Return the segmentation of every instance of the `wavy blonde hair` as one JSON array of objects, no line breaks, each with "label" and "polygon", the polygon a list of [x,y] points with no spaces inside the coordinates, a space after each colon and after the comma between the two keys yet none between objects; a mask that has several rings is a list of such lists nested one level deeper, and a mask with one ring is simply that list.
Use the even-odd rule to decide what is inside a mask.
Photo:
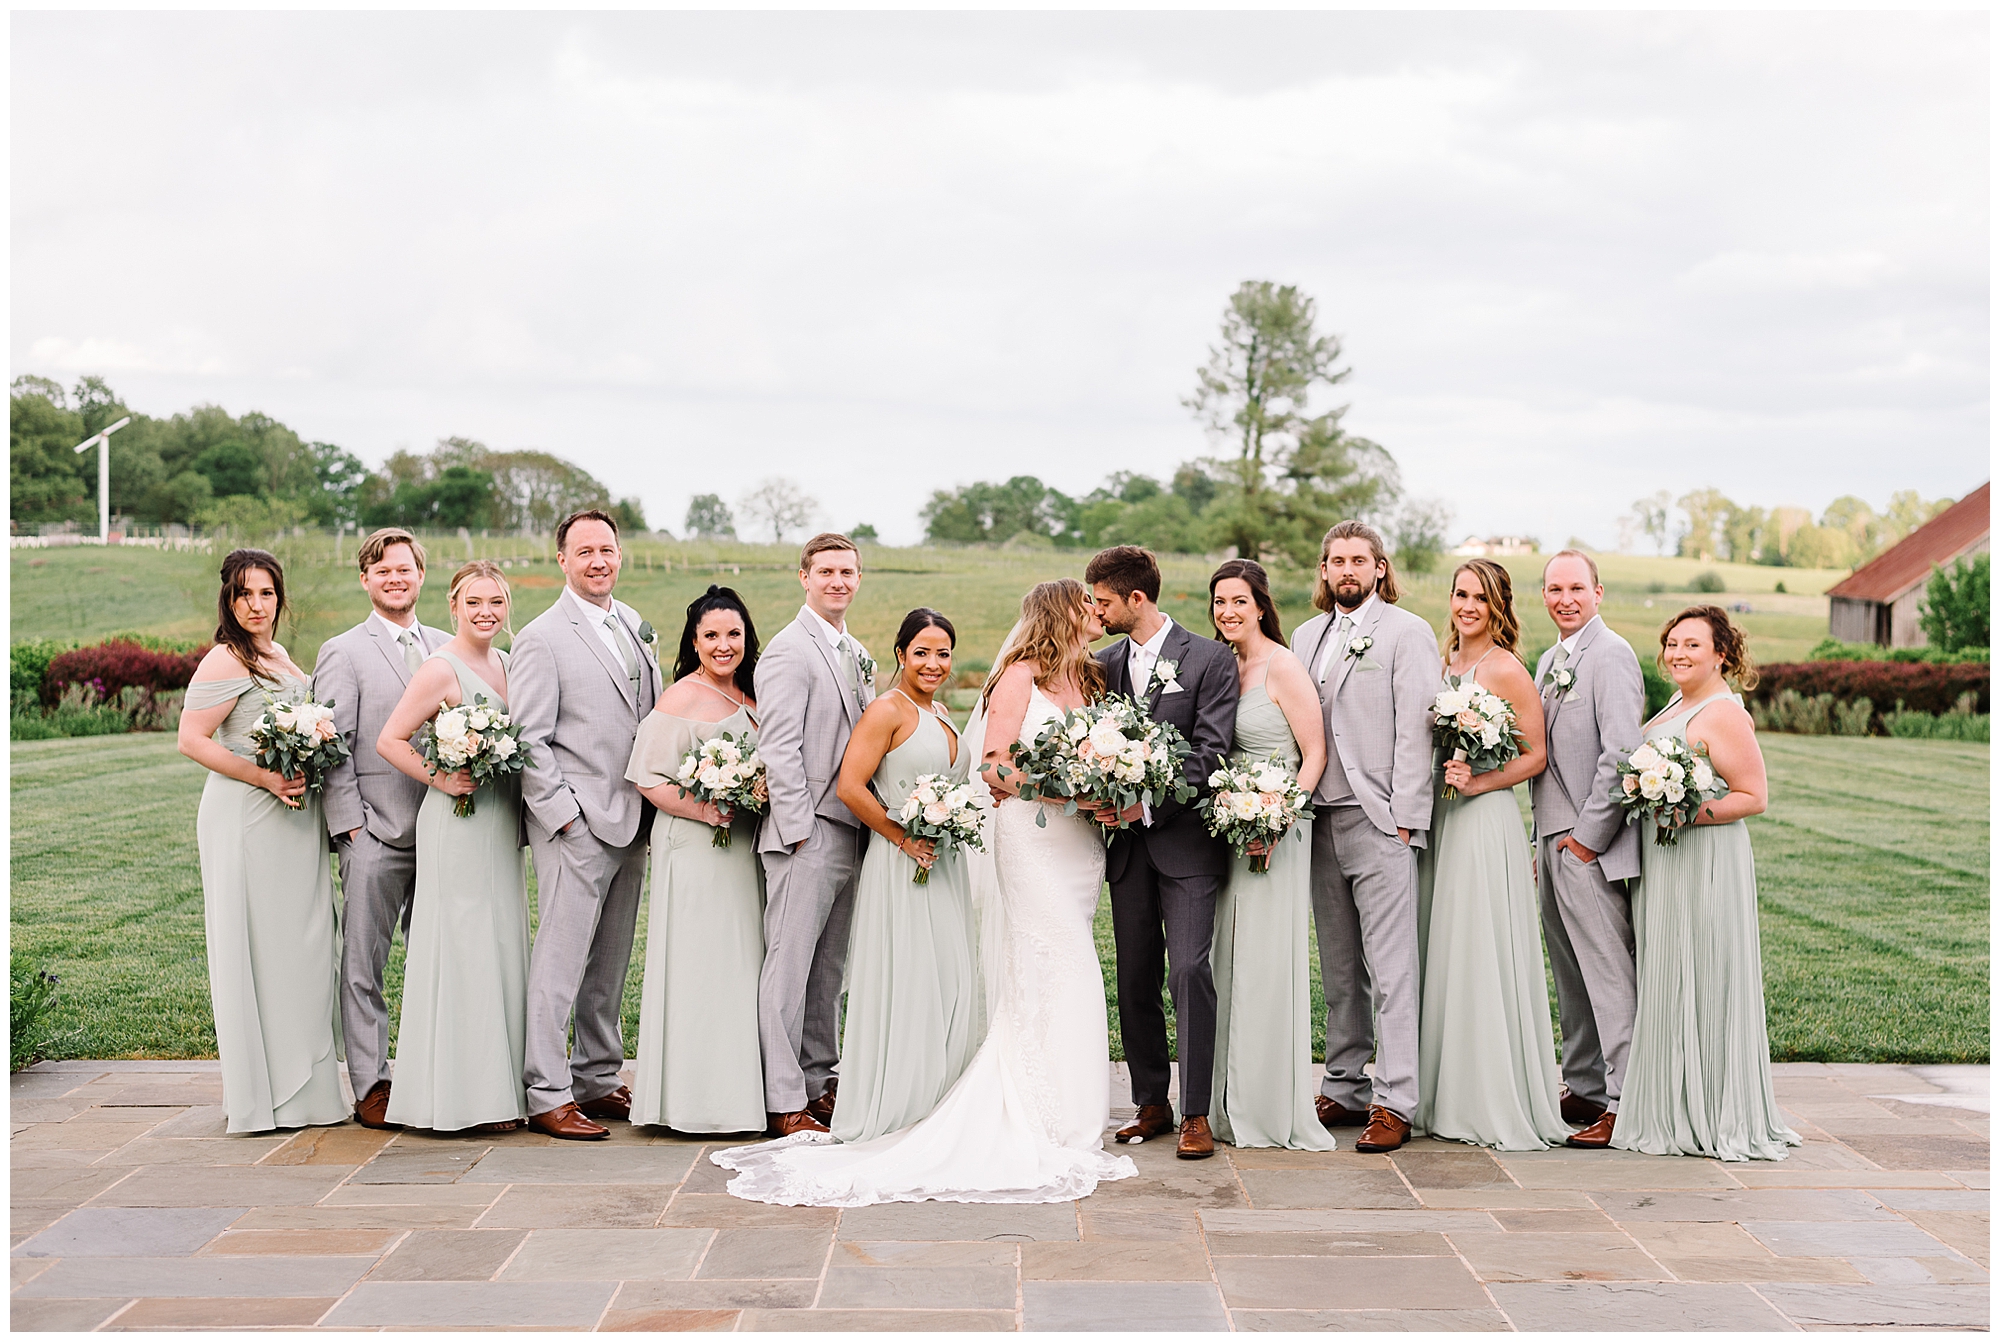
[{"label": "wavy blonde hair", "polygon": [[[1520,628],[1513,606],[1511,575],[1505,567],[1489,559],[1475,558],[1464,561],[1452,572],[1452,588],[1460,574],[1469,572],[1475,575],[1481,586],[1489,608],[1489,631],[1495,645],[1510,652],[1517,652]],[[1447,609],[1448,632],[1444,641],[1443,660],[1448,667],[1460,647],[1460,632]]]},{"label": "wavy blonde hair", "polygon": [[989,698],[996,683],[1013,664],[1026,661],[1036,665],[1035,685],[1045,690],[1064,680],[1074,680],[1087,703],[1104,697],[1105,673],[1085,645],[1081,632],[1089,610],[1089,593],[1080,582],[1070,577],[1036,584],[1022,599],[1019,625],[996,661],[982,692],[982,703]]},{"label": "wavy blonde hair", "polygon": [[462,590],[472,581],[482,578],[489,578],[496,581],[507,601],[508,617],[502,626],[511,640],[514,633],[511,626],[512,604],[511,587],[498,564],[491,560],[477,559],[463,564],[453,575],[448,588],[447,603],[452,615],[455,632],[457,624],[457,603]]}]

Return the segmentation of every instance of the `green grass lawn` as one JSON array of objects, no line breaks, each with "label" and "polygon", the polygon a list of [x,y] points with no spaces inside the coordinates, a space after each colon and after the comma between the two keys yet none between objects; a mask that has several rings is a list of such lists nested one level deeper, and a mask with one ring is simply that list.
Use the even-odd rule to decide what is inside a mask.
[{"label": "green grass lawn", "polygon": [[[1759,867],[1769,1021],[1774,1058],[1829,1061],[1988,1062],[1988,812],[1990,747],[1962,743],[1762,735],[1773,783],[1773,812],[1751,825]],[[109,1058],[213,1056],[194,820],[204,775],[161,734],[18,743],[13,747],[11,932],[14,954],[40,958],[62,978],[56,1056]],[[1097,930],[1117,1039],[1108,907],[1101,907]],[[624,1005],[627,1040],[635,1041],[640,974],[632,973]],[[390,974],[392,1002],[400,996],[400,941]],[[642,908],[634,965],[644,965],[645,913]]]}]

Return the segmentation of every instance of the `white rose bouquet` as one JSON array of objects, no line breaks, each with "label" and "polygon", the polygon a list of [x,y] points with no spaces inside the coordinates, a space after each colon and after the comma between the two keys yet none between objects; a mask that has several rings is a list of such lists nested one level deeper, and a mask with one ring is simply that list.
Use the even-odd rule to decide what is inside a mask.
[{"label": "white rose bouquet", "polygon": [[[1250,843],[1260,840],[1273,844],[1301,820],[1309,820],[1313,815],[1308,794],[1299,786],[1296,775],[1280,757],[1274,755],[1261,762],[1229,762],[1209,777],[1211,793],[1197,804],[1211,835],[1228,841],[1237,857],[1245,856]],[[1249,871],[1260,874],[1269,872],[1270,853],[1250,855]]]},{"label": "white rose bouquet", "polygon": [[[901,806],[898,817],[909,837],[933,840],[940,855],[954,847],[964,847],[984,852],[980,812],[976,803],[973,783],[955,781],[944,774],[928,774],[917,778],[911,794]],[[919,864],[913,878],[914,884],[927,886],[931,870]]]},{"label": "white rose bouquet", "polygon": [[[508,714],[498,711],[484,693],[475,695],[473,703],[452,707],[444,702],[428,724],[422,754],[432,773],[466,771],[478,787],[503,776],[521,773],[529,762],[529,753],[520,740],[520,729]],[[461,818],[473,816],[476,810],[473,793],[455,798],[454,814]]]},{"label": "white rose bouquet", "polygon": [[[305,777],[308,792],[322,789],[326,773],[350,757],[350,750],[335,726],[331,703],[323,704],[308,698],[296,701],[273,700],[249,730],[248,737],[256,748],[254,763],[287,779]],[[303,800],[285,803],[293,809],[301,809]]]},{"label": "white rose bouquet", "polygon": [[706,740],[687,752],[671,780],[688,798],[714,803],[722,813],[723,823],[716,827],[711,846],[729,849],[732,841],[731,825],[736,816],[761,814],[767,807],[769,798],[765,766],[749,732],[739,737],[727,731]]},{"label": "white rose bouquet", "polygon": [[[1500,767],[1520,754],[1521,738],[1511,702],[1473,683],[1467,686],[1449,685],[1434,700],[1433,737],[1438,747],[1454,760],[1467,762],[1476,774]],[[1447,800],[1457,797],[1457,790],[1447,784],[1442,794]]]},{"label": "white rose bouquet", "polygon": [[[1065,713],[1044,727],[1032,744],[1015,743],[1011,749],[1022,799],[1062,799],[1068,816],[1087,806],[1123,811],[1135,805],[1159,806],[1170,797],[1183,802],[1195,794],[1186,781],[1183,762],[1194,752],[1176,727],[1153,720],[1133,699],[1116,695]],[[1046,815],[1037,814],[1037,825],[1046,825]],[[1004,779],[1011,773],[1003,767],[998,775]]]},{"label": "white rose bouquet", "polygon": [[1713,769],[1705,746],[1691,746],[1679,738],[1670,735],[1643,742],[1618,764],[1620,790],[1617,796],[1629,816],[1649,817],[1655,822],[1655,842],[1665,847],[1675,844],[1682,829],[1692,824],[1702,803],[1728,795],[1728,785]]}]

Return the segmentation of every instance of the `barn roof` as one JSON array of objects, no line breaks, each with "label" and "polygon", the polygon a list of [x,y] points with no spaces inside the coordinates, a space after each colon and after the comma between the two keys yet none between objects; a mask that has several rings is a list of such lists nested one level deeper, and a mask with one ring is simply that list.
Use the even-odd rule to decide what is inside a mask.
[{"label": "barn roof", "polygon": [[1928,579],[1933,564],[1945,565],[1990,533],[1990,482],[1983,484],[1827,591],[1827,596],[1889,603]]}]

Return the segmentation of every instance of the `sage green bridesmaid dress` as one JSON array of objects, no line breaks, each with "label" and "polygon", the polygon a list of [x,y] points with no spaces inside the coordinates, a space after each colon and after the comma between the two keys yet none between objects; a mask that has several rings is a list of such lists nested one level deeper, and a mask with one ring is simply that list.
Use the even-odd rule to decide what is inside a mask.
[{"label": "sage green bridesmaid dress", "polygon": [[1428,848],[1419,855],[1420,1022],[1419,1027],[1419,1101],[1411,1121],[1416,1132],[1508,1151],[1538,1150],[1562,1143],[1572,1131],[1560,1118],[1558,1071],[1550,1015],[1537,892],[1532,875],[1532,858],[1513,788],[1445,799],[1440,768]]},{"label": "sage green bridesmaid dress", "polygon": [[[697,1133],[762,1132],[766,1122],[758,1027],[758,986],[764,955],[764,881],[755,849],[755,816],[736,817],[729,848],[714,846],[714,826],[657,811],[652,824],[648,926],[631,1121]],[[749,710],[741,707],[719,722],[701,722],[653,711],[642,721],[625,777],[641,788],[668,783],[690,748],[725,732],[738,740],[753,738],[757,723]]]},{"label": "sage green bridesmaid dress", "polygon": [[[211,995],[229,1133],[341,1123],[349,1117],[338,1058],[338,982],[341,942],[322,805],[318,793],[309,791],[296,811],[265,790],[210,771],[204,786],[197,821]],[[236,701],[214,736],[230,752],[252,761],[256,750],[246,735],[271,702],[309,697],[309,683],[289,676],[258,682],[248,676],[190,684],[184,708],[198,710]]]},{"label": "sage green bridesmaid dress", "polygon": [[[976,969],[969,872],[963,853],[955,848],[938,856],[926,886],[913,883],[917,863],[871,831],[857,885],[846,978],[847,1005],[832,1133],[842,1142],[862,1142],[905,1128],[928,1115],[970,1062],[980,1041],[979,1020],[983,1009]],[[893,818],[922,775],[944,774],[963,781],[969,762],[939,718],[922,711],[912,736],[884,756],[871,782]]]},{"label": "sage green bridesmaid dress", "polygon": [[[411,1128],[448,1131],[527,1118],[523,1077],[526,990],[529,955],[528,912],[522,846],[520,778],[516,775],[485,783],[473,794],[474,812],[469,818],[455,815],[456,797],[427,787],[416,824],[417,871],[408,937],[404,988],[388,1120]],[[457,674],[463,704],[471,705],[480,694],[505,712],[503,697],[448,650],[439,653]]]},{"label": "sage green bridesmaid dress", "polygon": [[[1319,1151],[1335,1150],[1336,1141],[1315,1116],[1310,993],[1310,824],[1297,826],[1277,844],[1267,873],[1251,873],[1248,857],[1236,858],[1218,898],[1211,962],[1217,996],[1211,1123],[1216,1138],[1237,1147],[1281,1147]],[[1277,754],[1295,774],[1302,757],[1283,712],[1261,684],[1241,694],[1236,712],[1234,759],[1255,763]]]},{"label": "sage green bridesmaid dress", "polygon": [[[1739,820],[1721,825],[1689,826],[1670,847],[1655,843],[1650,820],[1641,839],[1641,875],[1632,902],[1639,982],[1634,1033],[1612,1146],[1648,1154],[1704,1156],[1734,1161],[1782,1159],[1802,1139],[1784,1123],[1775,1099],[1769,1059],[1754,860],[1747,824]],[[1689,722],[1728,691],[1690,705],[1672,706],[1643,734],[1650,740],[1666,733],[1685,741]]]}]

